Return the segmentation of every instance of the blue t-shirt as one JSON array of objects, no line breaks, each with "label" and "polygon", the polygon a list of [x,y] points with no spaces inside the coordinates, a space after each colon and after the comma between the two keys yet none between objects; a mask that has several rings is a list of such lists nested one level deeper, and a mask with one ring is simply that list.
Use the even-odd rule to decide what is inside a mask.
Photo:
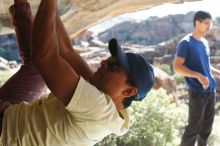
[{"label": "blue t-shirt", "polygon": [[185,58],[184,66],[185,66],[189,69],[200,73],[209,78],[209,87],[206,89],[204,89],[199,81],[195,78],[185,77],[185,79],[189,88],[189,89],[193,89],[199,92],[213,92],[215,89],[215,82],[212,75],[210,67],[210,52],[207,40],[203,38],[200,40],[193,38],[192,34],[190,34],[186,36],[178,43],[177,49],[176,56]]}]

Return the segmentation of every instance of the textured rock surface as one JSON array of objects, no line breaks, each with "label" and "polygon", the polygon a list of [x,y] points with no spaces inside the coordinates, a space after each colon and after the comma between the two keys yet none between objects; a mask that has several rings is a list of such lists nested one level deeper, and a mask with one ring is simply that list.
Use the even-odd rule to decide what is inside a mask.
[{"label": "textured rock surface", "polygon": [[[143,9],[147,9],[164,3],[178,3],[186,1],[196,1],[194,0],[58,0],[59,9],[62,15],[63,14],[63,20],[67,29],[69,34],[73,37],[83,31],[87,28],[108,19],[119,15],[122,14]],[[1,0],[0,3],[0,34],[3,34],[12,32],[10,19],[8,11],[8,7],[13,3],[13,0]],[[33,12],[36,12],[37,7],[38,7],[40,0],[30,0],[28,1],[32,4]]]},{"label": "textured rock surface", "polygon": [[167,41],[180,34],[183,34],[191,32],[193,28],[193,17],[195,12],[192,11],[185,14],[170,15],[160,18],[156,17],[152,17],[143,21],[140,22],[126,21],[122,23],[116,25],[111,28],[108,29],[98,35],[99,39],[104,42],[108,42],[109,39],[113,37],[118,37],[120,42],[128,44],[132,44],[151,45],[155,45],[162,42]]}]

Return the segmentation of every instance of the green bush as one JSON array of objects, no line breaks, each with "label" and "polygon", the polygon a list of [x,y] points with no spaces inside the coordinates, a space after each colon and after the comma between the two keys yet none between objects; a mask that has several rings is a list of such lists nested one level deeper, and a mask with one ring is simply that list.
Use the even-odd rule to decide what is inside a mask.
[{"label": "green bush", "polygon": [[0,86],[3,85],[3,84],[7,79],[13,75],[13,73],[6,71],[1,71],[0,74]]},{"label": "green bush", "polygon": [[177,85],[181,83],[185,83],[185,80],[183,76],[177,73],[176,72],[173,76],[173,77],[176,81]]},{"label": "green bush", "polygon": [[167,73],[168,75],[172,75],[173,74],[171,68],[172,67],[168,64],[162,64],[158,63],[153,66],[155,66]]},{"label": "green bush", "polygon": [[167,95],[165,90],[161,89],[157,91],[153,90],[149,93],[147,98],[140,102],[133,103],[132,107],[130,108],[131,112],[131,126],[129,131],[126,135],[119,137],[112,135],[108,136],[101,142],[95,145],[98,146],[173,146],[177,145],[176,141],[179,136],[180,138],[180,127],[184,126],[187,119],[185,119],[187,112],[186,108],[178,107],[171,103],[172,97]]},{"label": "green bush", "polygon": [[219,48],[217,49],[216,50],[216,51],[214,55],[215,56],[220,56],[220,48]]},{"label": "green bush", "polygon": [[216,106],[216,113],[219,114],[220,114],[220,102],[217,102],[215,106]]},{"label": "green bush", "polygon": [[215,141],[218,141],[218,139],[216,135],[215,134],[211,134],[209,137],[208,142],[209,145],[207,146],[215,146]]}]

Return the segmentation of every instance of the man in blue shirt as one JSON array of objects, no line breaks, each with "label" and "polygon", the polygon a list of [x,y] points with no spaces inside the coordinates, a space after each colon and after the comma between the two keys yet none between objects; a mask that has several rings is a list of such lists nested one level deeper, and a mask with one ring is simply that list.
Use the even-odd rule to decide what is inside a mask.
[{"label": "man in blue shirt", "polygon": [[194,146],[196,141],[197,141],[198,146],[206,146],[208,138],[211,132],[215,111],[215,82],[213,78],[213,74],[220,75],[220,71],[214,68],[210,64],[210,52],[207,40],[204,37],[209,31],[211,24],[212,19],[210,13],[202,11],[199,11],[195,13],[193,21],[194,24],[194,28],[192,33],[186,36],[179,42],[174,63],[174,71],[184,76],[188,86],[189,96],[189,110],[188,125],[186,126],[184,134],[181,141],[181,146]]}]

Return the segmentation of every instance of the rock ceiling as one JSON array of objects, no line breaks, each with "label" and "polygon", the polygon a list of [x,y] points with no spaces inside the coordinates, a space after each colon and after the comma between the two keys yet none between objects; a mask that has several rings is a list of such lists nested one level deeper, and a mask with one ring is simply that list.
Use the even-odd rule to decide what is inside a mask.
[{"label": "rock ceiling", "polygon": [[[62,19],[67,30],[69,34],[73,37],[79,34],[88,28],[103,21],[125,13],[141,10],[146,9],[166,3],[182,3],[186,1],[196,1],[194,0],[58,0],[58,5],[59,10],[62,15]],[[8,7],[13,3],[13,0],[1,0],[0,3],[0,34],[5,34],[13,32],[11,24],[10,16],[8,11]],[[34,13],[35,13],[39,4],[40,0],[28,0],[31,4]]]}]

